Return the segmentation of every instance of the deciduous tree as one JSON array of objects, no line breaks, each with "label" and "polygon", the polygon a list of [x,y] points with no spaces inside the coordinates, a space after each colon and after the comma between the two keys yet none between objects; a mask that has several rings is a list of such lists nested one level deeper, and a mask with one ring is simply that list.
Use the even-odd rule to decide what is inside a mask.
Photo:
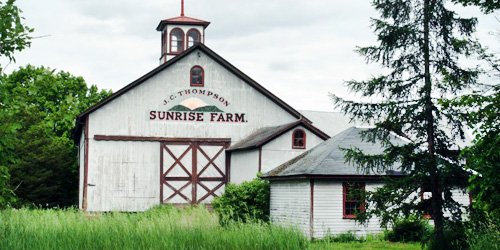
[{"label": "deciduous tree", "polygon": [[11,113],[9,117],[21,126],[14,132],[14,137],[18,142],[13,147],[13,157],[15,161],[10,164],[11,184],[17,187],[15,191],[21,204],[31,204],[47,206],[66,206],[75,204],[77,193],[78,172],[77,167],[77,150],[72,140],[71,130],[74,126],[76,116],[92,105],[111,94],[109,91],[99,91],[95,85],[88,87],[82,77],[76,77],[66,72],[59,72],[43,67],[35,67],[28,65],[17,70],[9,75],[2,78],[0,88],[2,93],[7,93],[8,102],[4,107]]}]

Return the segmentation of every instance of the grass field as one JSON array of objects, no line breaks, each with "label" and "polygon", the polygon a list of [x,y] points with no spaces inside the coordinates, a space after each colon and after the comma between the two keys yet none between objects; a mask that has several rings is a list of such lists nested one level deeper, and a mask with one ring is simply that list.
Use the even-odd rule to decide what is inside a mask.
[{"label": "grass field", "polygon": [[385,242],[374,242],[330,243],[322,241],[311,242],[299,231],[295,229],[257,223],[236,223],[223,227],[219,226],[215,214],[202,207],[187,208],[182,210],[164,206],[141,213],[120,213],[86,214],[77,210],[37,210],[25,209],[0,211],[0,249],[420,249],[419,244],[397,244]]}]

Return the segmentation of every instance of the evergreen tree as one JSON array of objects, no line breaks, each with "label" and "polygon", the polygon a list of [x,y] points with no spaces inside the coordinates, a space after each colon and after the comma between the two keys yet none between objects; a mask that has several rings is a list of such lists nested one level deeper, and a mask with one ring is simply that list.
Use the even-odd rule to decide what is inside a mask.
[{"label": "evergreen tree", "polygon": [[[372,19],[374,29],[378,36],[378,45],[368,47],[358,48],[358,52],[366,58],[367,62],[379,62],[388,73],[365,81],[350,80],[347,84],[351,90],[380,101],[367,103],[349,101],[331,94],[335,105],[353,117],[362,121],[373,123],[376,127],[363,134],[366,140],[381,140],[386,148],[383,155],[366,155],[357,148],[346,149],[346,160],[356,163],[363,169],[391,170],[395,168],[402,172],[401,178],[388,179],[383,188],[368,194],[367,199],[373,204],[360,219],[365,219],[373,215],[380,216],[384,225],[397,217],[413,215],[422,216],[427,210],[434,222],[434,247],[444,249],[452,248],[445,236],[445,228],[450,220],[461,221],[461,206],[452,198],[451,189],[467,186],[468,172],[461,166],[462,160],[459,156],[460,150],[456,142],[464,139],[462,121],[451,112],[447,112],[438,102],[440,98],[453,96],[476,84],[478,71],[461,67],[458,58],[471,56],[479,49],[479,45],[471,36],[475,29],[476,19],[459,18],[454,11],[447,9],[443,0],[375,0],[371,3],[381,14],[381,19]],[[395,145],[390,142],[391,133],[409,139],[406,145]],[[430,199],[420,201],[422,189],[432,194]],[[451,212],[452,218],[445,218],[443,213],[446,209]]]}]

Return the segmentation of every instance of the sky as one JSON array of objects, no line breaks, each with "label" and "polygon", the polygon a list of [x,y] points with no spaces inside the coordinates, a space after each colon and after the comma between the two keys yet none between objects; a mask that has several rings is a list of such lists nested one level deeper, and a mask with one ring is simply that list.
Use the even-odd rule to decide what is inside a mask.
[{"label": "sky", "polygon": [[[318,0],[314,1],[292,0],[185,0],[185,15],[212,22],[206,30],[206,45],[267,89],[296,109],[301,110],[334,111],[334,107],[327,94],[332,93],[348,99],[358,98],[345,87],[344,80],[364,80],[382,71],[377,64],[366,64],[364,59],[354,51],[357,46],[376,45],[376,37],[371,28],[370,18],[379,16],[367,0]],[[31,48],[15,54],[16,63],[9,63],[4,59],[0,59],[0,63],[7,73],[27,64],[49,67],[58,71],[62,70],[84,78],[88,85],[96,85],[101,89],[118,90],[157,67],[159,63],[161,37],[156,28],[160,20],[180,15],[180,0],[17,0],[16,4],[23,10],[25,24],[35,29]],[[477,36],[480,41],[494,50],[500,51],[500,40],[489,33],[500,30],[499,12],[484,16],[475,7],[455,8],[464,17],[477,17],[479,21]]]}]

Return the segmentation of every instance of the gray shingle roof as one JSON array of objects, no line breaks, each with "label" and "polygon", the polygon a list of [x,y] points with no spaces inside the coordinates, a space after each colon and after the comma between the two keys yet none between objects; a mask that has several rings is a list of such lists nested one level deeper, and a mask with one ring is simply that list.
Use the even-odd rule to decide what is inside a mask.
[{"label": "gray shingle roof", "polygon": [[297,121],[277,126],[269,127],[265,127],[257,130],[253,133],[228,148],[227,151],[233,151],[242,150],[260,147],[270,141],[282,134],[300,125],[317,135],[325,140],[329,138],[329,136],[306,121],[301,119]]},{"label": "gray shingle roof", "polygon": [[[296,157],[276,168],[264,174],[263,178],[312,175],[334,176],[373,175],[386,175],[386,173],[376,172],[372,171],[365,173],[354,165],[344,161],[344,152],[340,148],[348,148],[355,147],[360,149],[366,154],[382,154],[384,147],[378,142],[374,143],[363,141],[359,132],[367,129],[351,127],[322,143],[310,150]],[[393,143],[405,143],[404,141],[394,136]],[[392,175],[399,174],[396,172],[388,172]]]}]

